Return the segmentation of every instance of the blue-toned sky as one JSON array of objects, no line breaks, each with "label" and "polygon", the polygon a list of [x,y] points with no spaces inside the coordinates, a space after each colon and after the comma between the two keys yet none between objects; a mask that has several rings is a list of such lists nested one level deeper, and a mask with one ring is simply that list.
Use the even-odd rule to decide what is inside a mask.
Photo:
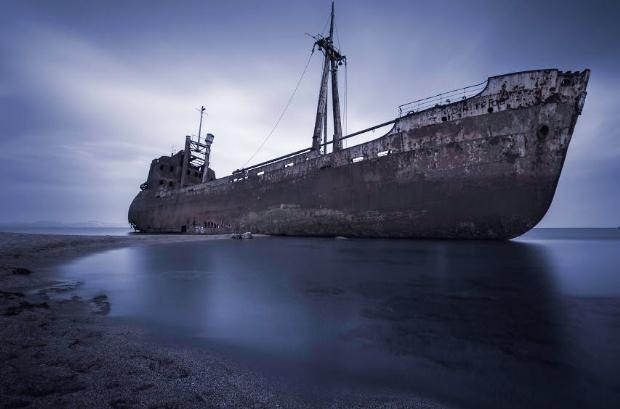
[{"label": "blue-toned sky", "polygon": [[[318,33],[325,27],[331,2],[324,0],[301,1],[156,1],[0,0],[0,222],[55,220],[65,222],[96,220],[126,224],[126,211],[153,158],[181,148],[185,135],[197,133],[197,106],[207,105],[206,129],[216,135],[211,164],[220,177],[245,164],[279,116],[307,60],[312,41],[305,33]],[[338,42],[348,58],[348,131],[352,131],[394,118],[397,104],[482,81],[488,76],[514,71],[555,67],[567,70],[593,69],[586,104],[577,126],[554,202],[541,226],[620,226],[620,40],[620,2],[616,0],[580,1],[363,1],[341,0],[336,3]],[[253,163],[310,145],[321,64],[315,56],[294,100],[280,126]]]}]

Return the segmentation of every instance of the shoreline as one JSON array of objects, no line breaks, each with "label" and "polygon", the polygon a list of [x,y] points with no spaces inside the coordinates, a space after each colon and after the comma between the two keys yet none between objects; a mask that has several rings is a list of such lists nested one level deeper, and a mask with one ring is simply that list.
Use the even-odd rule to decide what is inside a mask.
[{"label": "shoreline", "polygon": [[425,399],[397,392],[376,394],[367,391],[343,390],[328,396],[320,396],[304,389],[304,385],[289,385],[274,379],[267,379],[230,358],[204,348],[175,342],[162,343],[144,334],[139,325],[106,317],[110,305],[105,293],[88,300],[73,296],[70,300],[53,297],[70,285],[54,277],[55,267],[76,258],[121,247],[222,239],[230,239],[230,235],[209,236],[185,235],[78,236],[0,232],[0,383],[0,401],[3,407],[182,408],[191,407],[404,407],[437,408],[442,406]]},{"label": "shoreline", "polygon": [[121,324],[106,317],[110,304],[104,294],[88,300],[75,297],[69,300],[54,298],[54,293],[63,292],[63,282],[54,276],[54,268],[62,263],[98,252],[128,246],[174,243],[188,241],[223,239],[230,236],[159,235],[113,236],[83,236],[7,233],[0,233],[0,378],[0,399],[3,407],[91,407],[95,408],[156,407],[199,407],[213,405],[234,407],[271,406],[252,385],[239,386],[227,363],[205,352],[198,358],[195,350],[165,347],[145,338],[138,326]]}]

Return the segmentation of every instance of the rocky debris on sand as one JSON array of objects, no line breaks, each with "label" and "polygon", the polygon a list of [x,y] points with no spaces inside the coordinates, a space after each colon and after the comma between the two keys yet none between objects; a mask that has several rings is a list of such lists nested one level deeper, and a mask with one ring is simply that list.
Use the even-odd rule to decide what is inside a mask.
[{"label": "rocky debris on sand", "polygon": [[4,291],[0,291],[0,298],[4,298],[9,300],[13,300],[19,298],[23,298],[24,296],[24,294],[20,292]]},{"label": "rocky debris on sand", "polygon": [[12,273],[12,274],[17,275],[28,275],[32,274],[32,271],[26,268],[18,267],[17,268],[13,268]]},{"label": "rocky debris on sand", "polygon": [[107,296],[105,295],[99,295],[91,299],[91,302],[95,305],[95,309],[94,314],[107,315],[110,311],[110,303]]},{"label": "rocky debris on sand", "polygon": [[17,305],[11,305],[5,310],[4,315],[7,316],[14,316],[18,315],[25,310],[31,310],[36,308],[43,309],[49,309],[49,306],[47,302],[36,303],[32,303],[28,301],[22,301]]},{"label": "rocky debris on sand", "polygon": [[67,281],[65,282],[60,282],[52,285],[48,287],[43,288],[38,291],[38,295],[56,294],[68,292],[72,291],[76,289],[84,283],[77,281]]},{"label": "rocky debris on sand", "polygon": [[253,236],[251,232],[245,232],[241,234],[239,233],[235,233],[231,235],[231,238],[234,239],[238,240],[245,239],[253,239]]}]

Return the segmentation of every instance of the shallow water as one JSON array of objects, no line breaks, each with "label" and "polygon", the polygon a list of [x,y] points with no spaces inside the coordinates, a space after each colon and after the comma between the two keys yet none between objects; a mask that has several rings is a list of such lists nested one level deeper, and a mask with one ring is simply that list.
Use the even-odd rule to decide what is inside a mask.
[{"label": "shallow water", "polygon": [[64,277],[86,283],[77,291],[81,296],[109,295],[112,316],[141,321],[154,336],[194,342],[219,351],[266,374],[299,386],[297,393],[328,395],[347,389],[412,393],[457,406],[478,407],[619,407],[620,392],[620,229],[539,229],[511,242],[490,242],[268,238],[180,243],[119,249],[79,259],[60,268]]}]

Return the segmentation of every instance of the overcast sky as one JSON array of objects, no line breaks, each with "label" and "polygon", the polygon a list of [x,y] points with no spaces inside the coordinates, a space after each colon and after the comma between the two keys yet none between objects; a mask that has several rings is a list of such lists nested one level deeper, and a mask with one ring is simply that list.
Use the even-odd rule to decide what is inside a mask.
[{"label": "overcast sky", "polygon": [[[199,105],[207,106],[206,130],[216,135],[210,163],[220,177],[245,164],[276,121],[309,57],[312,41],[305,33],[320,33],[326,25],[330,4],[327,0],[299,1],[156,1],[0,0],[0,222],[51,220],[70,222],[95,220],[125,224],[129,204],[145,180],[151,159],[181,148],[186,134],[196,134]],[[620,85],[620,1],[399,1],[395,0],[367,1],[336,1],[338,43],[348,58],[348,132],[392,119],[401,103],[479,82],[494,74],[541,68],[572,70],[593,69],[586,104],[576,128],[555,199],[541,226],[620,226]],[[322,62],[316,53],[285,118],[253,163],[310,146]]]}]

